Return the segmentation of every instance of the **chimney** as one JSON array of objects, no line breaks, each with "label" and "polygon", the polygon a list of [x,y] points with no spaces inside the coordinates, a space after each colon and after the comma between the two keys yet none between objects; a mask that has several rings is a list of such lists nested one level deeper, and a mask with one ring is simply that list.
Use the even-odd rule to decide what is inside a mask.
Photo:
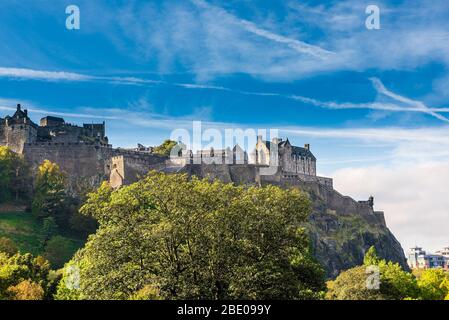
[{"label": "chimney", "polygon": [[21,109],[21,104],[17,104],[17,111],[20,111]]},{"label": "chimney", "polygon": [[28,111],[26,108],[24,111],[25,116],[27,117],[28,115]]},{"label": "chimney", "polygon": [[310,144],[305,144],[304,147],[305,149],[310,151]]}]

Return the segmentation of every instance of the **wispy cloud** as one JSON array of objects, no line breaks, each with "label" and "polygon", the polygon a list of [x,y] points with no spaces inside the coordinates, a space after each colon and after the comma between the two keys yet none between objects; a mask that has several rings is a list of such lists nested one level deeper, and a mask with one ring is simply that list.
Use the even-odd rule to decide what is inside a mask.
[{"label": "wispy cloud", "polygon": [[116,77],[98,76],[62,71],[58,71],[38,70],[22,68],[10,68],[0,67],[0,77],[16,79],[34,80],[53,81],[68,81],[72,82],[95,81],[104,81],[114,83],[138,85],[149,84],[162,84],[162,81],[142,79],[143,78],[129,77]]},{"label": "wispy cloud", "polygon": [[241,19],[232,15],[225,10],[221,8],[211,5],[203,0],[192,0],[190,1],[200,8],[208,10],[213,10],[217,11],[221,15],[225,15],[230,18],[236,23],[242,27],[247,31],[258,36],[277,43],[284,44],[301,54],[307,54],[312,56],[316,58],[326,59],[335,54],[335,53],[327,50],[315,45],[308,44],[308,43],[280,35],[261,28],[252,22],[247,20]]},{"label": "wispy cloud", "polygon": [[311,98],[294,95],[289,96],[289,98],[300,101],[307,104],[330,109],[365,109],[380,110],[398,112],[414,112],[425,113],[445,122],[449,122],[449,119],[439,114],[440,113],[445,113],[449,112],[449,108],[433,108],[429,107],[423,103],[395,93],[386,88],[379,78],[370,78],[371,81],[376,91],[380,94],[390,98],[395,101],[406,105],[406,106],[393,103],[378,102],[362,103],[340,103],[332,101],[321,101]]},{"label": "wispy cloud", "polygon": [[56,81],[58,80],[73,81],[88,81],[93,80],[94,77],[75,73],[67,72],[50,71],[36,70],[21,68],[5,68],[1,67],[0,70],[0,77],[4,77],[21,79],[40,80],[45,80],[49,81],[52,80]]},{"label": "wispy cloud", "polygon": [[449,113],[449,108],[433,108],[429,107],[423,103],[395,93],[385,87],[379,78],[370,78],[373,86],[379,94],[386,96],[401,104],[382,102],[354,103],[350,102],[321,101],[313,98],[297,95],[283,94],[272,92],[255,92],[236,89],[222,86],[203,84],[170,82],[159,80],[146,79],[137,77],[98,76],[62,71],[56,71],[38,70],[18,68],[0,68],[0,77],[16,79],[50,81],[68,81],[72,82],[95,81],[124,85],[149,86],[161,85],[172,86],[188,89],[197,90],[213,90],[229,92],[238,94],[268,97],[277,97],[290,100],[298,101],[308,105],[324,108],[337,110],[342,109],[362,109],[381,110],[395,112],[412,112],[425,113],[445,122],[449,122],[449,119],[438,113]]}]

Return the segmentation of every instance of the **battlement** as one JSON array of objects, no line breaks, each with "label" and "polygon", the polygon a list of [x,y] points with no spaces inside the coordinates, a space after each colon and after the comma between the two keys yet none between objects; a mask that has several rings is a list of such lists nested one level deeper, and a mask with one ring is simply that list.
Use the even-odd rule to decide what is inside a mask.
[{"label": "battlement", "polygon": [[110,144],[105,144],[93,142],[35,142],[33,143],[25,143],[24,146],[29,147],[37,147],[58,146],[99,146],[108,148],[112,149],[112,145]]},{"label": "battlement", "polygon": [[300,174],[296,173],[297,174],[290,174],[292,173],[285,174],[285,172],[282,176],[282,180],[287,181],[293,181],[298,180],[308,182],[316,182],[332,189],[333,187],[333,180],[332,178],[316,176]]},{"label": "battlement", "polygon": [[[114,150],[114,154],[121,155],[140,156],[162,157],[165,157],[160,155],[159,155],[147,152],[148,151],[142,151],[127,149],[119,148],[115,148]],[[166,156],[165,158],[167,158]]]},{"label": "battlement", "polygon": [[112,187],[118,187],[124,184],[132,183],[136,181],[147,174],[152,166],[164,164],[168,157],[153,154],[143,153],[128,150],[117,156],[117,149],[114,150],[115,155],[112,155],[110,159],[110,170],[109,181]]}]

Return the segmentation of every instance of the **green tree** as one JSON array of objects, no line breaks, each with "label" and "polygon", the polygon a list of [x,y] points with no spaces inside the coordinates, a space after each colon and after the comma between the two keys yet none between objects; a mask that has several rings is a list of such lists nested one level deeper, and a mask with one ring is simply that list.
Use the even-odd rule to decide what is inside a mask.
[{"label": "green tree", "polygon": [[55,268],[59,268],[63,267],[64,263],[70,260],[73,252],[71,251],[72,245],[70,240],[62,236],[57,235],[51,238],[46,244],[45,251],[43,255],[51,264]]},{"label": "green tree", "polygon": [[366,266],[374,265],[378,265],[380,263],[381,259],[378,257],[377,252],[374,246],[371,246],[367,251],[365,254],[363,264]]},{"label": "green tree", "polygon": [[6,253],[7,254],[11,256],[17,253],[18,252],[18,248],[14,242],[10,239],[5,237],[1,237],[0,240],[0,252]]},{"label": "green tree", "polygon": [[24,285],[17,287],[20,283],[27,280],[40,286],[44,291],[44,297],[48,298],[55,293],[50,289],[54,287],[54,283],[60,279],[58,278],[49,279],[49,276],[51,272],[49,262],[39,256],[34,258],[30,253],[22,254],[18,253],[12,256],[10,256],[4,253],[0,253],[0,300],[5,299],[14,299],[14,292],[11,292],[11,288],[16,287],[17,291],[26,286]]},{"label": "green tree", "polygon": [[389,261],[381,260],[379,263],[379,268],[381,275],[381,283],[380,287],[381,291],[387,299],[393,300],[414,299],[419,298],[419,291],[417,286],[416,279],[411,273],[404,271],[400,265],[396,263]]},{"label": "green tree", "polygon": [[161,300],[160,290],[158,287],[151,285],[146,285],[145,287],[136,292],[130,296],[129,300]]},{"label": "green tree", "polygon": [[68,217],[66,186],[66,176],[60,169],[58,165],[47,160],[45,160],[39,167],[36,179],[32,204],[32,214],[39,218],[53,217],[59,226],[66,226],[68,222]]},{"label": "green tree", "polygon": [[47,217],[43,219],[43,225],[42,230],[44,238],[44,239],[45,244],[49,239],[57,233],[58,227],[58,226],[54,217]]},{"label": "green tree", "polygon": [[79,236],[86,237],[91,234],[95,232],[97,227],[97,223],[95,219],[84,215],[79,212],[80,207],[86,200],[88,194],[94,192],[97,188],[90,179],[84,178],[78,178],[71,181],[71,192],[72,196],[69,202],[69,208],[70,216],[69,223],[70,229],[74,232]]},{"label": "green tree", "polygon": [[420,291],[420,298],[424,300],[444,300],[445,298],[449,299],[449,273],[441,269],[427,269],[420,273],[418,280],[418,284]]},{"label": "green tree", "polygon": [[28,192],[27,184],[28,172],[26,164],[22,157],[6,147],[0,145],[0,203],[12,200],[19,200],[19,198],[24,197]]},{"label": "green tree", "polygon": [[328,289],[326,295],[326,299],[331,300],[384,300],[387,298],[378,290],[368,289],[366,281],[367,281],[367,270],[366,266],[358,266],[342,272],[340,274],[336,279],[327,283]]},{"label": "green tree", "polygon": [[75,297],[82,299],[126,299],[140,297],[146,294],[150,297],[173,299],[293,299],[317,298],[324,289],[324,275],[322,270],[311,257],[307,234],[303,226],[307,219],[310,209],[310,202],[307,195],[296,189],[283,190],[273,186],[251,188],[190,178],[186,175],[166,175],[162,173],[151,172],[146,178],[135,184],[113,191],[106,185],[102,185],[98,191],[90,196],[80,211],[97,219],[100,225],[95,235],[91,235],[85,247],[79,251],[67,266],[80,268],[80,291],[68,290],[64,276],[58,290],[57,298]]},{"label": "green tree", "polygon": [[[376,300],[380,299],[385,300],[399,300],[411,298],[414,299],[418,298],[419,291],[417,285],[415,277],[410,273],[403,270],[399,264],[386,261],[378,257],[377,252],[373,246],[366,252],[363,266],[356,267],[343,272],[333,281],[328,282],[328,290],[326,296],[327,299],[346,300]],[[367,282],[369,276],[374,276],[377,270],[379,279],[379,289],[373,288],[369,289]]]},{"label": "green tree", "polygon": [[158,146],[153,149],[153,153],[160,154],[160,155],[169,156],[172,150],[176,145],[177,147],[177,142],[167,139],[162,144]]},{"label": "green tree", "polygon": [[83,263],[79,257],[79,252],[75,254],[73,259],[67,263],[65,265],[63,269],[61,269],[62,273],[62,277],[57,286],[56,294],[52,297],[56,300],[81,300],[80,284],[79,286],[80,278],[80,267],[84,267]]}]

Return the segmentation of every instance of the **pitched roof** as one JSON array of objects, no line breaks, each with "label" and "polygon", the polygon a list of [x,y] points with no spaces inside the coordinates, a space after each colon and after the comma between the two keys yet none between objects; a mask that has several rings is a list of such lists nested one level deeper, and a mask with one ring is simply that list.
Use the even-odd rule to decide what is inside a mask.
[{"label": "pitched roof", "polygon": [[21,119],[22,118],[28,118],[27,113],[22,110],[20,105],[18,105],[17,109],[18,110],[14,113],[13,118],[17,118]]},{"label": "pitched roof", "polygon": [[[312,152],[306,148],[294,146],[291,146],[292,150],[292,154],[300,157],[304,157],[311,158],[316,161],[316,159]],[[278,145],[279,149],[280,148],[284,147],[288,144],[286,143],[290,144],[289,140],[287,138],[287,140],[279,142]],[[268,149],[270,150],[271,144],[271,142],[269,141],[264,141],[265,144]]]},{"label": "pitched roof", "polygon": [[298,156],[304,157],[308,157],[314,159],[312,160],[316,160],[316,159],[312,152],[309,150],[305,148],[294,146],[292,146],[292,154],[294,154]]}]

